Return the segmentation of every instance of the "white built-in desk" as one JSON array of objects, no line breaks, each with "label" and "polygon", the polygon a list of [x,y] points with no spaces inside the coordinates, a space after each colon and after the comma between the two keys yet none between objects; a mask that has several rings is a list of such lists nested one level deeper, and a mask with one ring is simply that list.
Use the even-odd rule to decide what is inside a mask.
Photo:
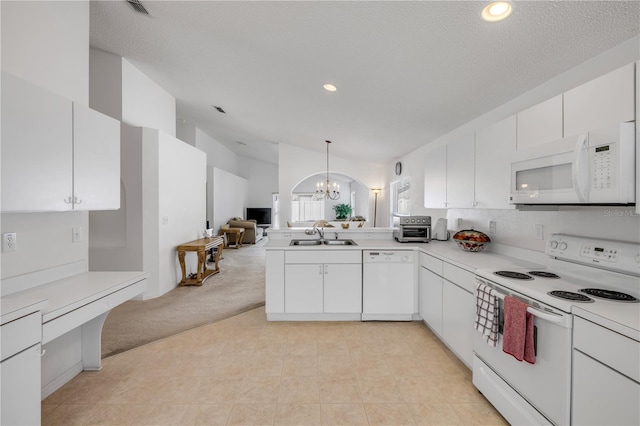
[{"label": "white built-in desk", "polygon": [[[76,329],[73,335],[77,335],[81,349],[81,355],[74,365],[63,371],[49,374],[52,378],[51,383],[42,383],[43,398],[54,391],[71,378],[83,370],[99,370],[101,366],[101,335],[104,322],[111,309],[143,293],[147,287],[148,273],[137,271],[102,271],[98,272],[84,272],[36,286],[28,289],[3,296],[1,300],[3,309],[10,308],[8,312],[3,312],[3,320],[14,310],[19,317],[20,305],[24,304],[27,311],[34,301],[47,301],[39,306],[41,315],[42,333],[42,346],[51,343],[53,353],[47,352],[47,357],[62,357],[66,354],[55,354],[56,339]],[[55,359],[52,359],[51,365],[56,365]]]}]

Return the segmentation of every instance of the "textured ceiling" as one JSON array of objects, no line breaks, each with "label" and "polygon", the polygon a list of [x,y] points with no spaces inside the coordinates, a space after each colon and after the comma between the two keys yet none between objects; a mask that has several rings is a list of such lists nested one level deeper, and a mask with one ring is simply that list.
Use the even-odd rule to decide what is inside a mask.
[{"label": "textured ceiling", "polygon": [[[636,1],[516,1],[511,18],[499,23],[486,23],[479,18],[484,2],[472,1],[326,1],[142,1],[151,16],[138,15],[123,1],[95,1],[91,2],[91,46],[123,56],[177,98],[177,116],[197,126],[239,154],[277,162],[277,143],[281,142],[323,152],[326,138],[332,140],[331,154],[383,164],[405,154],[604,51],[640,33],[640,2]],[[336,84],[338,91],[330,94],[321,87],[326,81]],[[228,114],[219,114],[211,105],[221,106]]]}]

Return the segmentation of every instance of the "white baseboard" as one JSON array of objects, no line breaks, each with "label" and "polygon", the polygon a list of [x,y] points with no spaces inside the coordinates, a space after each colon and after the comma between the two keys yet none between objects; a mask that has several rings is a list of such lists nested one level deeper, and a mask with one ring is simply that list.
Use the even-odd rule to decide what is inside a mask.
[{"label": "white baseboard", "polygon": [[270,321],[361,321],[361,314],[359,313],[329,314],[319,313],[312,314],[298,313],[267,313],[267,320]]}]

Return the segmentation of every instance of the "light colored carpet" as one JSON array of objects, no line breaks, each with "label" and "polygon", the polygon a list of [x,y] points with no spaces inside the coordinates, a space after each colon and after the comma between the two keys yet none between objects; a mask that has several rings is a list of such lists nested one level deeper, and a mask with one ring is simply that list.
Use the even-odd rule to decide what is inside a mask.
[{"label": "light colored carpet", "polygon": [[144,301],[134,300],[126,302],[112,310],[104,325],[102,335],[102,354],[103,358],[203,325],[215,322],[264,305],[265,299],[265,238],[254,245],[246,245],[239,249],[224,249],[220,263],[221,272],[208,278],[201,287],[194,286],[178,287],[160,297]]}]

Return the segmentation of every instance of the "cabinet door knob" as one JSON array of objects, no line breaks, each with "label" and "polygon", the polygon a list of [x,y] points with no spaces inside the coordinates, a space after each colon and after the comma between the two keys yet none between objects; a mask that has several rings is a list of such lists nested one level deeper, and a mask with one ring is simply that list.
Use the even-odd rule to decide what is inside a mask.
[{"label": "cabinet door knob", "polygon": [[78,198],[79,197],[74,197],[74,204],[81,204],[83,200]]},{"label": "cabinet door knob", "polygon": [[328,265],[325,264],[324,267],[324,274],[328,274]]},{"label": "cabinet door knob", "polygon": [[36,350],[36,351],[40,357],[44,356],[45,352],[46,354],[46,349],[42,349],[41,347],[37,347]]},{"label": "cabinet door knob", "polygon": [[73,201],[72,197],[69,197],[63,200],[66,204],[71,204]]},{"label": "cabinet door knob", "polygon": [[322,274],[323,274],[324,265],[319,265],[319,272],[317,273]]}]

